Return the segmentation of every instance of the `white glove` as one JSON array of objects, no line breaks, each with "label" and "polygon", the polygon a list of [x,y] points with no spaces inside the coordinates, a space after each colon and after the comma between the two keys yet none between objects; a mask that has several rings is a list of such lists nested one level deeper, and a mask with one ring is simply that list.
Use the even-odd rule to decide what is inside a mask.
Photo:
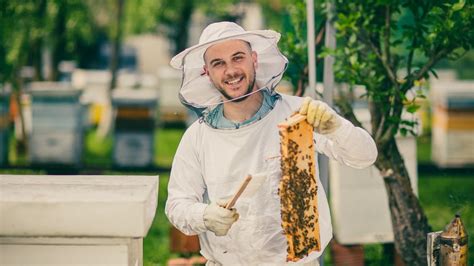
[{"label": "white glove", "polygon": [[318,133],[325,134],[331,133],[341,126],[341,117],[328,105],[322,101],[314,100],[310,97],[306,97],[303,102],[300,108],[299,113],[302,115],[306,115],[308,121]]},{"label": "white glove", "polygon": [[223,207],[227,203],[224,201],[218,201],[218,203],[214,202],[211,203],[205,208],[203,216],[205,226],[217,236],[225,236],[231,227],[233,223],[238,220],[239,216],[235,209],[231,209],[229,210]]}]

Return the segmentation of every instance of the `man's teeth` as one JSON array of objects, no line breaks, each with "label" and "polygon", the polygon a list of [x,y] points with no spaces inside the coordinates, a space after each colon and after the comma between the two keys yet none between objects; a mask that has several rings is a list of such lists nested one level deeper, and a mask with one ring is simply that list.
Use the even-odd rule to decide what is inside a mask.
[{"label": "man's teeth", "polygon": [[242,78],[238,78],[236,79],[230,80],[225,83],[232,85],[233,84],[235,84],[241,81]]}]

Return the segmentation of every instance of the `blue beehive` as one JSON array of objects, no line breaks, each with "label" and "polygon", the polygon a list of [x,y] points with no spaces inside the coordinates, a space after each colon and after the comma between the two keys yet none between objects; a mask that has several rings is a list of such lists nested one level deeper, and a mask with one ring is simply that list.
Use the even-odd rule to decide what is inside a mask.
[{"label": "blue beehive", "polygon": [[113,92],[112,99],[115,115],[113,154],[113,162],[114,166],[123,168],[136,167],[150,167],[153,165],[154,153],[154,134],[156,118],[157,92],[151,89],[118,89]]},{"label": "blue beehive", "polygon": [[9,112],[9,101],[10,93],[5,87],[0,87],[0,166],[8,164],[9,129],[9,124],[8,120]]},{"label": "blue beehive", "polygon": [[30,85],[30,90],[32,101],[31,107],[32,111],[32,130],[29,141],[30,144],[29,155],[30,162],[35,165],[64,165],[76,167],[80,167],[83,148],[83,123],[85,109],[79,100],[82,91],[71,88],[70,83],[44,82],[35,82]]}]

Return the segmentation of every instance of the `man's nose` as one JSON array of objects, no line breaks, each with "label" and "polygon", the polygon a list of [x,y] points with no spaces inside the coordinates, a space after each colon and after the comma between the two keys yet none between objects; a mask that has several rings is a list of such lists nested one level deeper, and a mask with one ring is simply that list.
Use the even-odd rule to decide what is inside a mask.
[{"label": "man's nose", "polygon": [[237,71],[237,69],[235,65],[231,63],[227,63],[229,64],[226,64],[225,74],[230,75],[232,75],[236,73]]}]

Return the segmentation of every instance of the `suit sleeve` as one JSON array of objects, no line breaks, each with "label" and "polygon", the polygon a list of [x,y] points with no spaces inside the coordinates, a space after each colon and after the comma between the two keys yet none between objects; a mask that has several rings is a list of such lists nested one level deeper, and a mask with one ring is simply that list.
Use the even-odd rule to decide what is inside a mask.
[{"label": "suit sleeve", "polygon": [[203,213],[208,204],[205,204],[203,198],[206,190],[206,186],[202,175],[193,137],[196,139],[192,132],[197,132],[188,130],[184,135],[179,145],[173,161],[168,187],[168,196],[165,208],[165,212],[170,222],[178,229],[186,235],[196,235],[208,231],[203,220]]},{"label": "suit sleeve", "polygon": [[334,132],[324,135],[315,133],[315,146],[317,151],[324,154],[330,158],[338,161],[354,168],[358,168],[359,169],[367,167],[373,164],[377,157],[378,152],[374,141],[369,133],[365,130],[355,126],[347,120],[341,117],[342,121],[341,127]]}]

